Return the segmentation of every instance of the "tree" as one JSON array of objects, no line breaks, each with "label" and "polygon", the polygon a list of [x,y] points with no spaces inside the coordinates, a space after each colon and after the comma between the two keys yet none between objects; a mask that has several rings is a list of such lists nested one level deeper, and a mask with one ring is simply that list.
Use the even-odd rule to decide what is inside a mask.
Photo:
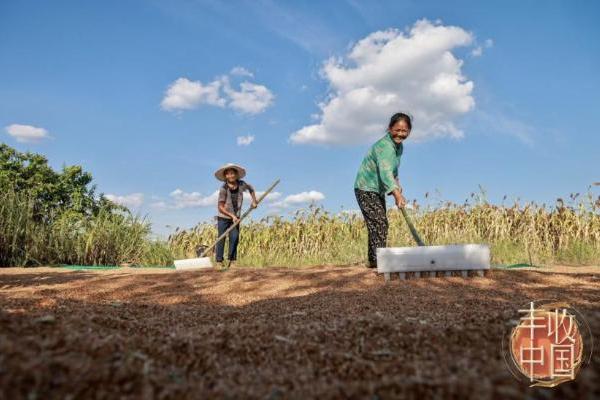
[{"label": "tree", "polygon": [[68,211],[84,215],[96,215],[101,208],[112,210],[124,208],[111,202],[101,195],[96,199],[95,194],[96,185],[92,185],[92,174],[83,170],[80,165],[63,166],[61,173],[54,171],[48,164],[48,160],[42,155],[29,152],[23,153],[16,150],[5,144],[0,144],[0,188],[1,192],[10,191],[27,194],[35,200],[36,213],[41,217],[54,213],[60,213]]}]

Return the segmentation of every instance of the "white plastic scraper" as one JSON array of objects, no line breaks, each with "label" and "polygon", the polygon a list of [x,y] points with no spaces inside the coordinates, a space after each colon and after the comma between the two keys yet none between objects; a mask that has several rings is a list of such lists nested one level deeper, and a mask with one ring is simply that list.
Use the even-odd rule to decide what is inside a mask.
[{"label": "white plastic scraper", "polygon": [[188,270],[195,269],[212,268],[212,264],[209,257],[202,257],[198,258],[184,259],[174,261],[175,268],[178,270]]},{"label": "white plastic scraper", "polygon": [[400,279],[405,279],[408,272],[413,272],[418,278],[423,271],[435,273],[443,271],[446,276],[451,276],[452,271],[460,271],[463,277],[468,276],[468,270],[477,271],[478,275],[482,276],[485,270],[490,270],[490,247],[483,244],[463,244],[432,246],[426,246],[419,236],[404,208],[400,208],[414,239],[419,246],[417,247],[378,248],[376,252],[377,256],[377,267],[378,273],[383,273],[387,281],[390,277],[390,273],[399,273]]}]

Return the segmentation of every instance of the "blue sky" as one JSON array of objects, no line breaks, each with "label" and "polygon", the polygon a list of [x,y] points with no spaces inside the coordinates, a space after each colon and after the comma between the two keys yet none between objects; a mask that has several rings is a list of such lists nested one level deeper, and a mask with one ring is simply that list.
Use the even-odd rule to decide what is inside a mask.
[{"label": "blue sky", "polygon": [[406,144],[399,173],[407,198],[423,200],[424,194],[439,191],[441,199],[461,202],[482,185],[491,201],[500,202],[503,196],[550,203],[573,192],[584,192],[591,183],[599,180],[600,40],[600,5],[596,2],[438,2],[394,1],[377,3],[352,1],[330,2],[102,1],[2,1],[0,5],[0,140],[23,151],[28,150],[45,154],[52,165],[81,164],[93,174],[98,190],[150,217],[158,234],[170,231],[166,225],[188,227],[215,215],[214,193],[219,184],[213,177],[214,170],[225,162],[238,162],[248,169],[247,181],[262,189],[279,176],[278,197],[269,200],[255,215],[287,214],[314,201],[332,211],[357,208],[352,191],[355,173],[368,146],[381,135],[392,110],[402,109],[415,115],[413,135]]}]

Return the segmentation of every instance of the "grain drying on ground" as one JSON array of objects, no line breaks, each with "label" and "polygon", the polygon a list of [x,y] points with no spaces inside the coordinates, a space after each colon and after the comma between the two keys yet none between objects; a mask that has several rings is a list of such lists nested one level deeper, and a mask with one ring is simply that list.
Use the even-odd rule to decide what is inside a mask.
[{"label": "grain drying on ground", "polygon": [[504,366],[500,352],[501,335],[517,309],[533,299],[567,300],[585,315],[593,332],[600,332],[600,267],[554,269],[554,272],[493,270],[487,278],[435,278],[383,283],[383,279],[365,268],[324,266],[307,268],[234,269],[227,272],[207,271],[203,273],[132,269],[98,272],[62,272],[55,269],[1,269],[0,273],[0,398],[13,399],[38,398],[324,398],[402,398],[511,399],[533,398],[590,399],[600,390],[600,353],[596,350],[594,360],[575,381],[546,392],[517,383]]}]

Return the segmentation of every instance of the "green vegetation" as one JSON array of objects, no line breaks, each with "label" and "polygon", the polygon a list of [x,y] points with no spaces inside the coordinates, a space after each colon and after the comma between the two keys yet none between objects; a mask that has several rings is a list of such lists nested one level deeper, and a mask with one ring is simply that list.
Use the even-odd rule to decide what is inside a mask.
[{"label": "green vegetation", "polygon": [[[64,166],[61,172],[54,171],[43,156],[30,153],[20,153],[2,143],[0,147],[0,266],[30,266],[54,264],[99,265],[119,265],[124,263],[143,266],[171,266],[174,258],[194,257],[197,246],[211,244],[216,238],[216,230],[213,224],[202,223],[189,230],[178,230],[166,242],[150,240],[151,226],[145,219],[134,215],[126,208],[113,203],[101,195],[96,195],[91,175],[78,166]],[[572,195],[567,204],[561,198],[551,207],[530,203],[523,205],[499,206],[488,203],[483,196],[472,195],[473,200],[461,205],[447,202],[425,207],[414,205],[411,217],[426,244],[484,243],[491,244],[493,264],[506,264],[525,262],[536,264],[562,263],[573,264],[600,264],[600,197],[595,199],[589,190],[585,196]],[[239,250],[240,264],[253,266],[325,264],[346,264],[365,260],[367,235],[361,216],[354,213],[331,214],[318,207],[297,211],[290,219],[271,217],[244,223]],[[413,246],[414,242],[398,210],[389,210],[389,246]]]},{"label": "green vegetation", "polygon": [[173,264],[170,252],[164,243],[150,241],[150,224],[143,219],[133,215],[124,207],[114,204],[101,195],[95,196],[95,187],[91,185],[92,177],[79,166],[64,166],[61,172],[55,172],[41,155],[19,152],[2,143],[0,149],[0,266],[31,266],[63,263],[67,264],[110,265],[125,263],[166,265]]}]

